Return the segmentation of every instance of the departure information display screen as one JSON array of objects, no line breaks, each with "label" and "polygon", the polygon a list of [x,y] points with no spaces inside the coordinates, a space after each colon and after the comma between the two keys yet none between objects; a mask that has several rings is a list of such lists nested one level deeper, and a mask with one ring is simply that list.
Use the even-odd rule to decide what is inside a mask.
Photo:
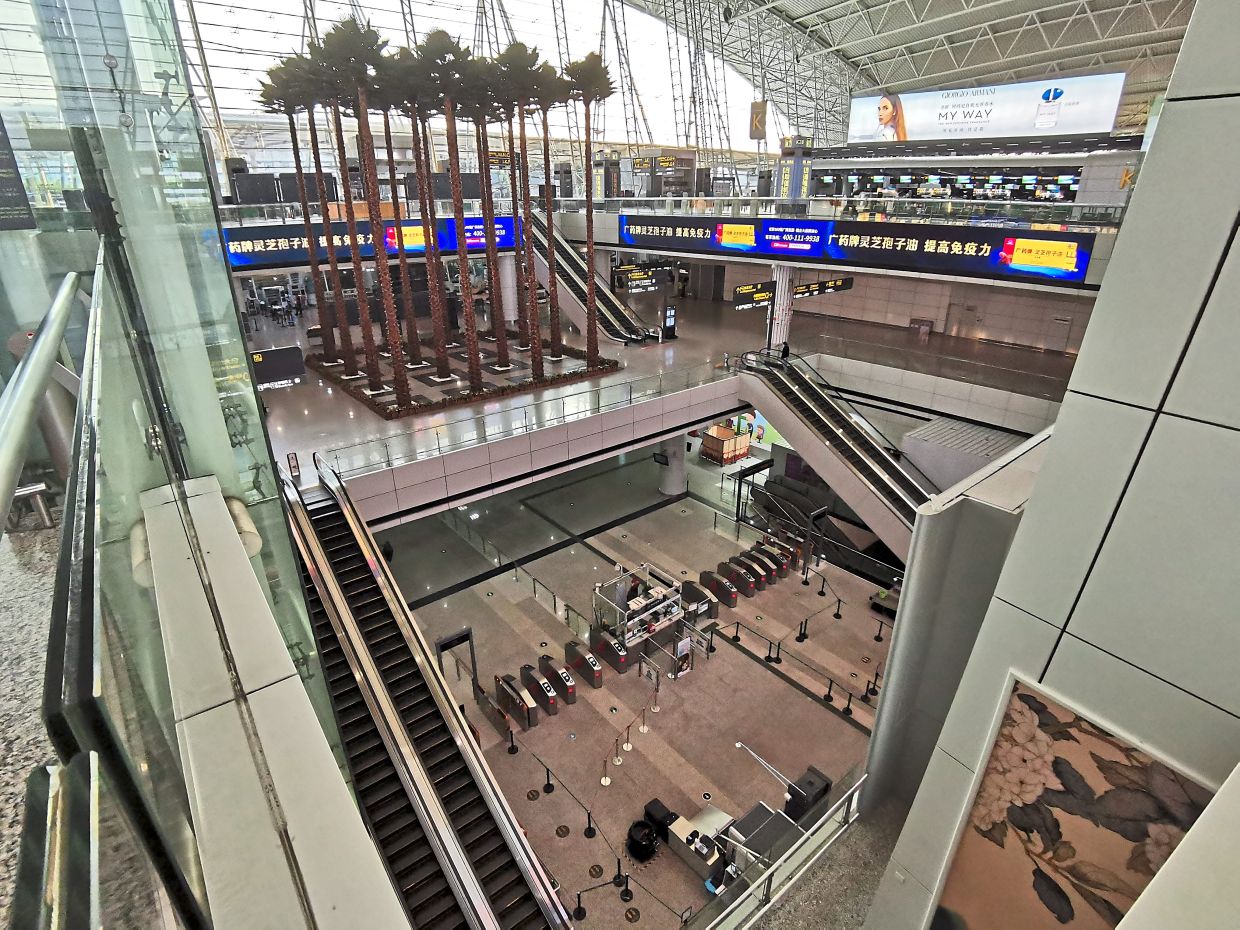
[{"label": "departure information display screen", "polygon": [[[309,246],[302,222],[223,228],[224,246],[230,265],[234,270],[308,264]],[[396,256],[401,245],[409,256],[424,254],[426,247],[425,232],[419,220],[403,220],[399,234],[394,223],[384,223],[383,245],[389,256]],[[466,217],[465,225],[468,251],[482,251],[485,247],[485,224],[481,217]],[[446,253],[456,252],[456,223],[451,217],[437,221],[437,240],[439,249]],[[509,251],[515,247],[514,223],[511,216],[495,217],[497,248]],[[347,222],[339,221],[331,223],[332,244],[340,261],[348,261],[350,257]],[[374,257],[374,240],[368,221],[357,221],[359,250],[364,260]],[[317,239],[317,258],[321,262],[327,263],[327,237],[322,223],[315,223],[311,225]]]},{"label": "departure information display screen", "polygon": [[1084,282],[1094,247],[1095,234],[1009,227],[831,220],[764,218],[717,218],[688,216],[624,215],[619,216],[619,243],[644,250],[761,257],[794,262],[825,263],[922,272],[926,273],[1034,281],[1055,284],[1079,284]]}]

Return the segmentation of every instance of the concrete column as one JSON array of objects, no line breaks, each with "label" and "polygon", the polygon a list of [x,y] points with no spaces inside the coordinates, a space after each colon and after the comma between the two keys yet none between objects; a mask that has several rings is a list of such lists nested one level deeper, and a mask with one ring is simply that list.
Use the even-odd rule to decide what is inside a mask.
[{"label": "concrete column", "polygon": [[668,465],[664,466],[659,489],[661,494],[669,496],[676,496],[686,493],[687,489],[686,464],[686,437],[682,435],[662,441],[660,451],[668,458]]},{"label": "concrete column", "polygon": [[515,322],[518,317],[518,306],[515,257],[513,253],[507,253],[498,255],[498,264],[499,286],[503,304],[503,309],[505,320]]},{"label": "concrete column", "polygon": [[604,281],[610,281],[611,269],[611,250],[599,248],[596,245],[594,257],[595,271],[602,276]]},{"label": "concrete column", "polygon": [[771,312],[774,318],[771,328],[771,348],[778,351],[788,339],[792,314],[792,269],[786,265],[772,265],[772,278],[776,283],[774,304]]}]

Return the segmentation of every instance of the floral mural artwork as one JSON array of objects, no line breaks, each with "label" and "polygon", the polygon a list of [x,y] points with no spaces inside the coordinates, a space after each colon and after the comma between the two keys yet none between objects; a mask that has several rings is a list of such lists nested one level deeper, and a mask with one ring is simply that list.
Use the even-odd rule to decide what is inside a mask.
[{"label": "floral mural artwork", "polygon": [[1212,792],[1086,719],[1018,683],[1012,694],[942,896],[934,925],[965,930],[1022,930],[1067,925],[1084,930],[1115,927],[1209,802]]}]

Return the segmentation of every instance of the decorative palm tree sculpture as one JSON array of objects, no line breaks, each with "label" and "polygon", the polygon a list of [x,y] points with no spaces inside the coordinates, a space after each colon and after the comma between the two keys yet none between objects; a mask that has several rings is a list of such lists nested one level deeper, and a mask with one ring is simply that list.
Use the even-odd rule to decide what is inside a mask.
[{"label": "decorative palm tree sculpture", "polygon": [[432,62],[432,77],[443,96],[443,113],[445,117],[453,213],[456,229],[456,241],[461,303],[461,315],[464,331],[470,392],[479,393],[483,389],[473,291],[469,269],[456,114],[457,96],[468,100],[477,82],[470,52],[440,29],[428,34],[421,46],[425,57]]},{"label": "decorative palm tree sculpture", "polygon": [[[403,410],[411,405],[410,389],[398,324],[381,212],[373,139],[370,129],[368,93],[371,89],[387,43],[374,29],[352,17],[336,25],[324,35],[319,51],[333,72],[342,99],[348,101],[355,114],[358,126],[359,160],[370,223],[374,263],[384,313],[386,340],[391,357],[397,408]],[[361,284],[360,246],[357,240],[356,222],[350,191],[345,185],[350,237],[354,241],[355,274],[358,280],[358,304],[366,355],[369,390],[376,393],[384,390],[369,309]],[[343,136],[337,110],[338,144],[343,154]]]},{"label": "decorative palm tree sculpture", "polygon": [[299,136],[296,123],[296,113],[305,108],[313,121],[313,100],[312,87],[306,79],[301,59],[285,58],[268,70],[268,81],[260,84],[260,98],[266,111],[285,115],[288,121],[304,231],[307,242],[309,271],[314,291],[323,345],[322,358],[327,363],[337,362],[339,355],[336,344],[334,325],[334,314],[325,296],[324,284],[320,273],[304,173]]},{"label": "decorative palm tree sculpture", "polygon": [[400,85],[402,74],[395,57],[383,57],[380,62],[370,100],[371,105],[382,113],[391,205],[393,215],[396,245],[401,283],[402,309],[404,313],[407,351],[413,367],[420,367],[423,363],[412,293],[412,284],[407,253],[404,247],[404,231],[400,189],[398,181],[389,111],[403,106],[403,95]]},{"label": "decorative palm tree sculpture", "polygon": [[515,101],[520,143],[519,178],[522,224],[522,251],[525,267],[526,307],[526,323],[531,356],[532,377],[536,382],[544,378],[542,343],[531,231],[532,225],[526,117],[532,104],[538,53],[518,42],[511,45],[499,56],[507,95]]},{"label": "decorative palm tree sculpture", "polygon": [[447,308],[444,287],[445,278],[438,248],[437,219],[434,206],[432,165],[430,155],[429,115],[438,108],[437,90],[432,84],[429,63],[419,50],[401,48],[395,57],[393,65],[399,75],[397,83],[404,101],[405,113],[411,124],[421,233],[424,250],[432,328],[432,343],[435,355],[435,378],[443,382],[452,378],[447,351],[448,335]]},{"label": "decorative palm tree sculpture", "polygon": [[528,67],[529,50],[521,43],[514,43],[504,50],[495,60],[498,70],[497,99],[507,125],[511,204],[515,236],[515,248],[514,263],[516,275],[517,313],[519,348],[526,349],[530,347],[528,320],[525,255],[522,243],[524,238],[521,217],[519,186],[520,177],[515,136],[514,120],[520,108],[511,83],[513,75]]},{"label": "decorative palm tree sculpture", "polygon": [[378,356],[369,309],[369,303],[364,287],[360,237],[358,231],[346,150],[341,111],[350,104],[355,92],[355,85],[350,74],[352,50],[337,42],[329,49],[326,44],[330,31],[321,43],[311,43],[310,56],[321,65],[327,102],[331,110],[337,157],[340,166],[347,227],[348,246],[357,297],[359,323],[363,339],[368,392],[379,393],[384,390]]},{"label": "decorative palm tree sculpture", "polygon": [[498,250],[495,233],[495,219],[489,153],[488,124],[499,114],[495,96],[499,83],[498,65],[492,60],[473,59],[476,83],[471,89],[466,115],[475,123],[475,142],[478,155],[481,203],[484,227],[487,275],[492,337],[496,340],[497,368],[511,368],[503,303],[498,271]]},{"label": "decorative palm tree sculpture", "polygon": [[573,96],[584,105],[585,166],[587,173],[586,185],[587,281],[587,366],[592,367],[599,363],[596,284],[594,266],[593,184],[591,113],[594,104],[611,96],[615,92],[609,73],[600,55],[591,53],[583,59],[570,63],[564,71],[573,84]]},{"label": "decorative palm tree sculpture", "polygon": [[559,359],[563,354],[563,347],[556,267],[554,213],[554,198],[552,182],[549,129],[549,112],[553,107],[568,105],[572,99],[573,85],[549,64],[544,63],[536,70],[534,85],[534,102],[541,113],[544,178],[544,192],[547,238],[550,245],[547,256],[548,272],[548,292],[551,357]]}]

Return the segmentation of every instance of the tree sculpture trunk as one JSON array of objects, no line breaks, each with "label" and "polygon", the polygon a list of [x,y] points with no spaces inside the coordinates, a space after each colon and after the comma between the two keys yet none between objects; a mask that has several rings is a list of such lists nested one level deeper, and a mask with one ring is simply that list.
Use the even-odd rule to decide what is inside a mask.
[{"label": "tree sculpture trunk", "polygon": [[378,352],[370,317],[368,297],[365,293],[361,249],[351,188],[339,103],[333,105],[334,126],[338,158],[342,171],[342,179],[350,251],[356,291],[360,325],[363,341],[369,390],[375,393],[383,389]]},{"label": "tree sculpture trunk", "polygon": [[521,220],[518,197],[518,164],[512,115],[508,115],[508,144],[510,155],[510,187],[514,228],[514,261],[516,277],[519,347],[528,348],[530,344],[528,327],[526,302],[527,298],[525,284],[526,278],[524,241],[526,237],[526,230]]},{"label": "tree sculpture trunk", "polygon": [[524,239],[524,252],[527,268],[526,282],[527,288],[526,303],[527,307],[529,343],[531,351],[532,378],[536,381],[541,381],[545,378],[540,322],[540,315],[537,296],[537,278],[535,271],[532,237],[528,232],[532,228],[529,167],[527,146],[526,121],[522,113],[519,128],[523,189],[522,194],[523,226],[527,233]]},{"label": "tree sculpture trunk", "polygon": [[384,132],[391,199],[396,233],[396,241],[402,289],[402,308],[404,312],[407,351],[414,365],[422,365],[421,348],[412,296],[412,285],[407,255],[404,248],[404,231],[401,204],[394,153],[390,119],[388,111],[384,109],[383,116]]},{"label": "tree sculpture trunk", "polygon": [[446,122],[452,201],[456,230],[457,256],[465,340],[470,390],[476,393],[483,389],[473,290],[469,272],[468,251],[459,160],[457,129],[453,102],[450,97],[445,99],[444,113]]},{"label": "tree sculpture trunk", "polygon": [[593,173],[591,127],[591,101],[586,100],[584,110],[585,157],[586,173],[586,231],[587,247],[586,262],[587,266],[586,277],[587,367],[596,367],[599,363],[598,327],[594,255],[593,200]]},{"label": "tree sculpture trunk", "polygon": [[[324,286],[319,268],[315,238],[313,229],[297,130],[294,114],[289,111],[288,118],[300,205],[302,211],[304,232],[307,244],[309,271],[313,287],[323,347],[322,361],[335,362],[339,360],[334,328],[335,316],[326,298]],[[313,113],[311,109],[309,119],[313,122]]]},{"label": "tree sculpture trunk", "polygon": [[[324,310],[320,309],[320,326],[326,330],[330,321],[338,324],[340,336],[339,348],[346,376],[355,376],[359,373],[343,291],[336,250],[334,245],[328,195],[325,177],[322,167],[321,154],[315,117],[312,109],[309,115],[309,131],[321,211],[323,234],[329,265],[329,276],[333,293],[333,306],[328,311],[328,318],[324,319]],[[317,245],[311,236],[309,250],[312,255],[316,253]]]},{"label": "tree sculpture trunk", "polygon": [[[361,160],[372,239],[374,260],[384,312],[386,338],[390,359],[397,409],[404,411],[411,406],[410,386],[398,323],[386,241],[385,226],[382,219],[374,144],[369,121],[368,102],[364,85],[359,84],[357,117]],[[396,229],[400,229],[398,217]],[[398,252],[403,252],[398,243]]]},{"label": "tree sculpture trunk", "polygon": [[548,275],[549,320],[552,358],[559,358],[563,356],[563,346],[556,266],[554,220],[554,196],[552,190],[552,175],[550,159],[549,120],[547,109],[542,109],[542,142],[544,165],[544,193],[547,236],[549,245],[547,258]]},{"label": "tree sculpture trunk", "polygon": [[489,159],[489,145],[485,124],[480,123],[476,128],[479,155],[483,221],[486,227],[486,258],[492,334],[496,341],[497,367],[509,367],[510,363],[502,290],[499,279],[497,246],[495,232],[495,218]]},{"label": "tree sculpture trunk", "polygon": [[452,378],[447,350],[448,332],[447,310],[444,291],[444,274],[439,255],[437,235],[437,218],[434,203],[433,180],[431,168],[429,127],[425,118],[419,115],[417,119],[413,120],[416,167],[419,190],[419,204],[423,233],[432,323],[432,336],[435,354],[436,377],[443,380]]}]

